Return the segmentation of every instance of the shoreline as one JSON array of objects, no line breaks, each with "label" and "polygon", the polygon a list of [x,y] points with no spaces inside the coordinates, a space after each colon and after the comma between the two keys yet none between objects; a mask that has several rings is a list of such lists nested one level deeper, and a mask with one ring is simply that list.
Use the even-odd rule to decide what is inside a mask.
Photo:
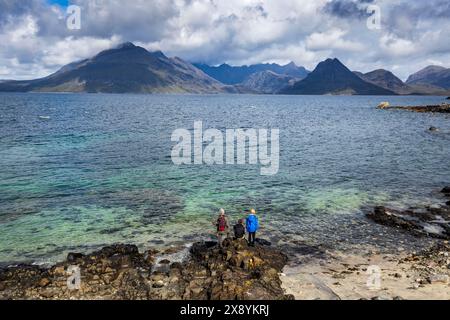
[{"label": "shoreline", "polygon": [[[195,242],[191,245],[174,246],[160,250],[148,248],[140,252],[137,246],[129,244],[115,244],[87,254],[75,252],[69,253],[64,261],[49,266],[20,264],[0,269],[0,299],[65,300],[69,299],[86,300],[110,299],[131,300],[137,299],[152,300],[248,300],[263,299],[270,300],[289,299],[310,300],[323,299],[327,300],[384,299],[450,299],[450,200],[444,205],[431,205],[421,209],[396,210],[377,206],[366,217],[374,223],[385,226],[393,233],[405,233],[427,241],[425,248],[417,251],[399,245],[397,252],[385,252],[380,246],[365,244],[352,250],[310,245],[303,241],[297,241],[293,251],[259,238],[257,247],[248,247],[246,240],[225,239],[223,250],[217,247],[217,243],[210,241]],[[67,280],[75,274],[69,272],[75,267],[79,268],[81,286],[75,290],[70,289]],[[445,187],[440,191],[445,198],[450,198],[450,187]]]}]

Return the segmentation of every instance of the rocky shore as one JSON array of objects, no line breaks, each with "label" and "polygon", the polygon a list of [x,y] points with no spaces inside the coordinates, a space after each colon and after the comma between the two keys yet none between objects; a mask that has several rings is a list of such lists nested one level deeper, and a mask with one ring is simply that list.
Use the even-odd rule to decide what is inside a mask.
[{"label": "rocky shore", "polygon": [[[367,217],[377,223],[391,227],[408,232],[417,236],[427,236],[435,238],[449,240],[450,238],[450,201],[446,201],[446,206],[429,206],[424,208],[418,209],[413,208],[401,211],[384,207],[376,207],[373,212],[368,214]],[[446,187],[442,189],[441,193],[450,200],[450,187]]]},{"label": "rocky shore", "polygon": [[[151,250],[140,252],[135,245],[116,244],[88,254],[69,253],[65,261],[46,268],[33,265],[13,266],[0,270],[0,300],[11,299],[56,300],[68,299],[79,300],[247,300],[324,299],[329,300],[352,299],[450,299],[450,186],[442,189],[443,203],[419,209],[397,210],[378,206],[366,216],[376,223],[386,226],[393,232],[405,232],[431,241],[429,245],[419,251],[406,250],[399,245],[398,252],[387,252],[375,245],[365,245],[353,250],[340,251],[329,247],[318,251],[304,243],[295,244],[306,250],[294,250],[287,255],[266,241],[258,238],[256,247],[249,247],[245,239],[241,240],[226,239],[223,248],[219,248],[215,242],[198,242],[187,248],[170,248],[163,251]],[[373,269],[379,273],[379,283],[372,283]],[[176,258],[184,250],[183,259]]]},{"label": "rocky shore", "polygon": [[387,252],[375,245],[365,245],[354,250],[326,250],[322,254],[304,258],[300,264],[289,264],[283,271],[282,277],[283,287],[288,294],[294,295],[295,299],[308,300],[324,299],[329,300],[357,300],[361,299],[380,300],[396,300],[409,299],[432,300],[450,300],[450,247],[449,243],[450,233],[450,186],[441,190],[445,204],[438,204],[420,209],[414,208],[407,210],[396,210],[383,207],[378,207],[366,216],[374,222],[388,227],[393,233],[400,232],[405,232],[414,236],[423,237],[429,244],[423,249],[415,251],[405,249],[400,243],[397,250]]},{"label": "rocky shore", "polygon": [[405,110],[422,113],[450,113],[450,104],[446,103],[443,103],[439,105],[414,106],[391,106],[386,102],[382,102],[378,107],[378,109],[389,110],[393,109],[394,110]]},{"label": "rocky shore", "polygon": [[[216,243],[212,242],[195,243],[190,249],[190,253],[187,259],[181,262],[174,262],[163,260],[156,263],[157,251],[151,250],[141,253],[135,245],[116,244],[86,255],[79,253],[70,253],[65,261],[48,268],[29,265],[10,267],[0,271],[0,299],[56,299],[70,299],[93,300],[101,299],[124,300],[154,300],[165,299],[188,300],[244,300],[263,299],[276,300],[293,298],[283,292],[279,275],[287,261],[287,257],[280,251],[269,246],[267,242],[262,241],[255,247],[249,247],[245,241],[227,239],[222,249],[218,248]],[[80,280],[78,284],[75,271],[79,270]]]}]

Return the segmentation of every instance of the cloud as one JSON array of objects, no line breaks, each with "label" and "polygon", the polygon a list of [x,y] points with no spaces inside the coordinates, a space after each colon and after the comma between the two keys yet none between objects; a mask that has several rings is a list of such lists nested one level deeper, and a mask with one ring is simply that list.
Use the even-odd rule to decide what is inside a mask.
[{"label": "cloud", "polygon": [[[127,0],[72,0],[71,3],[81,6],[81,30],[67,30],[65,8],[45,0],[0,0],[0,78],[33,78],[47,75],[69,62],[89,57],[122,41],[131,41],[152,50],[161,50],[171,56],[178,56],[193,62],[244,64],[263,62],[295,62],[311,69],[321,60],[328,57],[338,57],[351,68],[366,71],[381,67],[394,70],[404,79],[419,66],[431,61],[450,66],[448,33],[450,35],[450,2],[446,0],[432,0],[425,2],[417,0],[400,0],[395,2],[387,0],[279,0],[275,1],[255,0]],[[369,30],[365,24],[368,17],[367,5],[377,4],[381,8],[382,30]]]},{"label": "cloud", "polygon": [[360,43],[353,41],[345,40],[344,37],[348,32],[340,29],[335,28],[325,32],[315,33],[311,34],[306,40],[306,45],[308,49],[315,50],[326,50],[337,49],[347,51],[354,51],[356,52],[364,50],[364,45]]}]

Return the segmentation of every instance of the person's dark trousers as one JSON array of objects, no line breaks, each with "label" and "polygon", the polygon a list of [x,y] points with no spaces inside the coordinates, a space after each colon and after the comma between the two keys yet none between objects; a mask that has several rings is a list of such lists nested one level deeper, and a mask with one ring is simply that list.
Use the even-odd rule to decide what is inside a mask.
[{"label": "person's dark trousers", "polygon": [[249,232],[249,243],[250,245],[254,245],[256,237],[256,232]]}]

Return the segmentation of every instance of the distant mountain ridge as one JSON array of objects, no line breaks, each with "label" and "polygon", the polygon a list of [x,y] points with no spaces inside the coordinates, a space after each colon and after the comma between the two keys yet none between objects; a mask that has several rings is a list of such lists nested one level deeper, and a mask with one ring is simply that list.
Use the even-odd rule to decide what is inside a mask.
[{"label": "distant mountain ridge", "polygon": [[439,87],[445,89],[450,89],[450,68],[447,68],[439,66],[429,66],[411,75],[410,75],[406,82],[406,83],[410,85],[414,84],[429,85]]},{"label": "distant mountain ridge", "polygon": [[319,95],[323,94],[346,95],[450,95],[450,69],[436,66],[430,66],[410,76],[405,84],[389,70],[379,69],[366,73],[351,71],[337,59],[328,59],[319,63],[314,71],[310,72],[292,62],[284,66],[276,64],[257,64],[249,66],[234,67],[226,64],[216,67],[200,64],[192,64],[177,57],[170,58],[160,51],[151,52],[130,42],[126,42],[114,48],[103,51],[91,58],[68,64],[49,76],[40,79],[20,81],[8,80],[0,80],[0,92],[76,92],[99,93],[185,93],[208,94],[216,93],[291,94]]},{"label": "distant mountain ridge", "polygon": [[213,78],[225,84],[232,85],[240,84],[246,81],[251,75],[265,71],[269,71],[281,75],[287,75],[295,78],[302,79],[308,75],[309,71],[302,67],[298,66],[293,62],[283,66],[275,63],[269,64],[258,64],[247,66],[231,66],[227,64],[223,64],[219,66],[210,66],[206,64],[194,63],[195,66]]},{"label": "distant mountain ridge", "polygon": [[275,94],[299,80],[298,78],[289,75],[279,74],[269,70],[251,74],[241,85],[246,88],[253,91],[265,94]]},{"label": "distant mountain ridge", "polygon": [[0,91],[39,92],[77,92],[100,93],[203,93],[234,92],[234,88],[226,86],[205,74],[200,70],[179,58],[168,58],[160,51],[150,52],[143,48],[128,42],[115,48],[103,51],[92,58],[69,64],[63,67],[55,73],[45,78],[27,81],[9,81],[0,83]]},{"label": "distant mountain ridge", "polygon": [[318,64],[318,66],[304,79],[294,84],[293,86],[284,89],[279,93],[288,94],[322,95],[326,94],[337,95],[396,95],[393,91],[381,87],[365,81],[351,71],[337,59],[328,59]]},{"label": "distant mountain ridge", "polygon": [[397,77],[391,72],[383,69],[378,69],[364,74],[360,72],[353,72],[357,75],[363,80],[371,83],[386,89],[393,91],[398,94],[403,95],[430,95],[434,94],[439,95],[445,95],[448,93],[442,88],[430,85],[423,84],[417,83],[419,84],[410,83],[412,84],[407,84]]}]

